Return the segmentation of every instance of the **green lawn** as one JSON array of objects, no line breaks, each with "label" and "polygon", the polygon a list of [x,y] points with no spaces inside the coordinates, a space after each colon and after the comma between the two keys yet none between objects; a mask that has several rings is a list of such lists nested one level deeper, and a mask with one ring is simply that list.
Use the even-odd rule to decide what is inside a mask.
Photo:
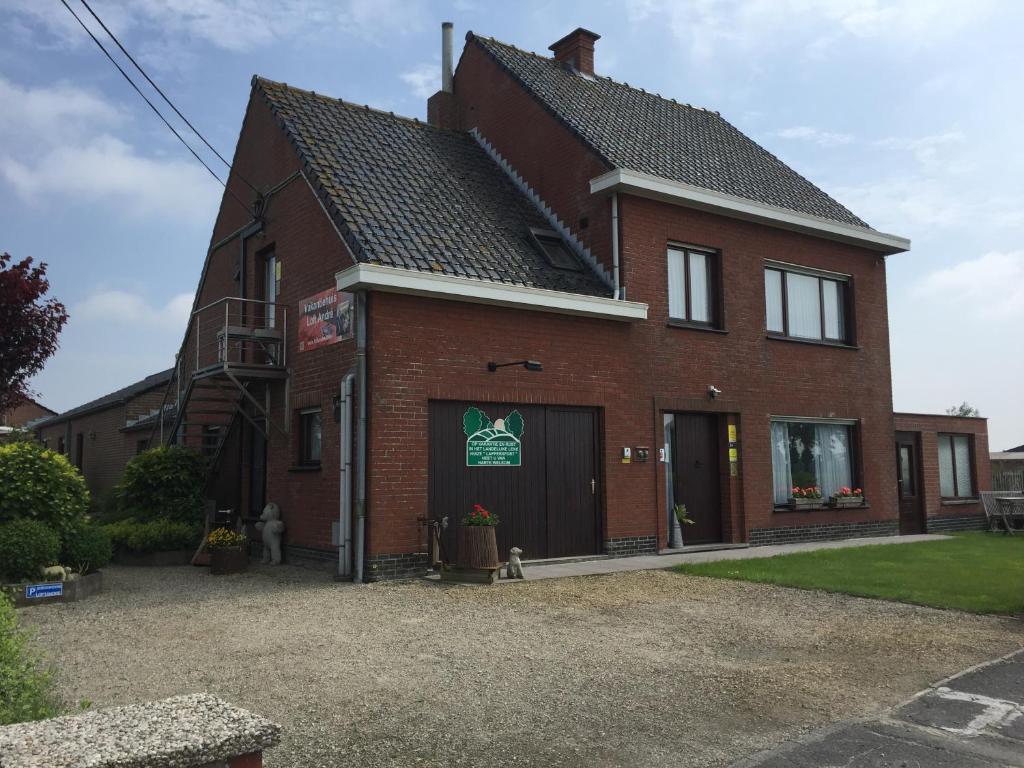
[{"label": "green lawn", "polygon": [[674,570],[685,574],[768,583],[807,589],[815,589],[971,612],[1016,615],[1024,615],[1024,533],[1011,535],[980,533],[959,533],[949,540],[906,544],[876,545],[784,555],[768,558],[678,565]]}]

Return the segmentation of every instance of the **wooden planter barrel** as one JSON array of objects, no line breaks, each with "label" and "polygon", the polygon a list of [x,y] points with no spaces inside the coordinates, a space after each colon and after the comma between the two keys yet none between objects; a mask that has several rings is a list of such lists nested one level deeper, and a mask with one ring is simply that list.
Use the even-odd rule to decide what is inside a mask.
[{"label": "wooden planter barrel", "polygon": [[248,566],[248,552],[243,549],[216,549],[210,551],[210,573],[218,575],[242,572],[246,570]]},{"label": "wooden planter barrel", "polygon": [[465,568],[489,569],[498,567],[499,563],[495,531],[495,526],[470,526],[462,525],[458,531],[458,551],[457,566]]}]

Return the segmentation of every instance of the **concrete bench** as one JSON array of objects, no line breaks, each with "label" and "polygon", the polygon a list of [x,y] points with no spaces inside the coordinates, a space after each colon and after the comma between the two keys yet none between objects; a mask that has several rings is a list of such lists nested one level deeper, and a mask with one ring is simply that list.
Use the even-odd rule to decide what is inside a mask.
[{"label": "concrete bench", "polygon": [[266,719],[234,706],[210,694],[191,694],[150,703],[109,708],[39,721],[0,727],[0,767],[9,768],[261,768],[263,751],[279,744],[281,727]]}]

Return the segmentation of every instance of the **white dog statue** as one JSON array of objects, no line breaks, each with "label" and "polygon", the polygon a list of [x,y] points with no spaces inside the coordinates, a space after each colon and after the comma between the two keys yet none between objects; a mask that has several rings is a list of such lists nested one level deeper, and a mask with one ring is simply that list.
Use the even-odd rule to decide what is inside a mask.
[{"label": "white dog statue", "polygon": [[255,525],[256,530],[262,532],[262,539],[264,546],[262,562],[278,566],[281,562],[281,541],[285,526],[280,519],[280,511],[278,505],[274,503],[268,503],[264,508],[260,516],[260,520]]},{"label": "white dog statue", "polygon": [[525,579],[520,556],[523,551],[517,547],[512,547],[510,551],[506,571],[506,579]]},{"label": "white dog statue", "polygon": [[45,581],[56,581],[63,582],[67,580],[68,574],[65,568],[59,565],[44,567],[40,567],[40,574]]}]

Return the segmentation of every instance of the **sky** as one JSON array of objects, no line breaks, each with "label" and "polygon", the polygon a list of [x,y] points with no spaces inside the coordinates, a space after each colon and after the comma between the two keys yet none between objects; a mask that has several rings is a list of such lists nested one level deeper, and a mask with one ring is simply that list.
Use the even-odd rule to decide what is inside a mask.
[{"label": "sky", "polygon": [[[1013,0],[679,0],[520,2],[393,0],[96,0],[90,4],[163,89],[227,159],[234,151],[253,73],[422,120],[427,96],[439,88],[440,22],[455,22],[456,57],[468,29],[538,52],[579,25],[601,34],[595,57],[596,72],[692,104],[713,109],[877,228],[911,238],[913,251],[886,260],[895,409],[935,413],[966,400],[987,416],[993,451],[1024,443],[1024,139],[1024,45],[1024,4]],[[31,384],[44,405],[64,410],[174,364],[220,200],[220,187],[157,120],[57,0],[0,0],[0,249],[48,263],[52,294],[67,304],[71,317],[57,353]]]}]

